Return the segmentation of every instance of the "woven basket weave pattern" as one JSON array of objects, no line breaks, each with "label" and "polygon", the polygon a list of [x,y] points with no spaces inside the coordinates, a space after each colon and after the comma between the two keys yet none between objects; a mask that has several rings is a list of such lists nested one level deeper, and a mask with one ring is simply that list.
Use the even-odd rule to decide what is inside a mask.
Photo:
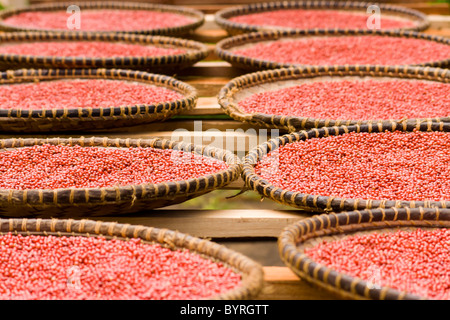
[{"label": "woven basket weave pattern", "polygon": [[[92,1],[88,2],[78,2],[77,4],[81,10],[98,9],[136,10],[145,10],[175,13],[190,17],[195,21],[187,25],[172,27],[151,29],[147,29],[144,25],[141,30],[125,31],[114,31],[117,33],[128,33],[154,35],[180,36],[184,35],[201,26],[204,22],[204,14],[200,11],[178,6],[146,3],[97,1]],[[0,30],[9,31],[41,31],[30,28],[26,28],[10,25],[3,22],[3,20],[14,15],[25,12],[54,11],[65,10],[74,3],[58,3],[33,5],[25,8],[6,10],[0,13]],[[79,31],[70,31],[74,33]],[[56,31],[54,30],[45,30],[48,31]]]},{"label": "woven basket weave pattern", "polygon": [[64,108],[58,109],[24,110],[19,107],[16,109],[0,110],[0,130],[7,132],[43,132],[93,130],[106,129],[148,123],[156,121],[163,121],[181,112],[193,109],[197,102],[198,97],[196,89],[189,85],[171,77],[139,71],[111,69],[21,69],[14,71],[0,72],[0,84],[6,84],[65,79],[104,79],[130,81],[134,81],[166,88],[176,91],[183,95],[183,98],[173,101],[154,104],[142,104],[131,106],[119,106],[70,109]]},{"label": "woven basket weave pattern", "polygon": [[251,150],[244,160],[243,169],[243,178],[247,187],[252,190],[256,191],[262,195],[282,204],[310,211],[321,212],[360,210],[377,208],[402,207],[409,207],[413,208],[418,207],[432,208],[437,207],[446,208],[450,208],[450,201],[414,201],[363,199],[353,199],[307,194],[285,190],[275,186],[255,173],[254,167],[259,160],[270,152],[289,143],[303,140],[344,134],[351,132],[372,132],[397,131],[410,132],[416,129],[422,131],[433,131],[450,132],[450,123],[427,121],[408,122],[400,123],[386,121],[382,123],[363,125],[326,127],[293,133],[287,134],[278,138],[272,139]]},{"label": "woven basket weave pattern", "polygon": [[[279,129],[283,131],[293,132],[306,129],[337,126],[343,125],[348,126],[357,124],[362,125],[370,123],[375,124],[384,120],[355,120],[333,119],[322,119],[292,116],[274,115],[258,113],[248,113],[241,109],[235,97],[239,93],[243,92],[248,89],[262,85],[291,80],[306,80],[318,77],[343,77],[347,76],[368,77],[391,77],[394,79],[411,79],[435,81],[446,83],[450,83],[450,71],[447,69],[412,67],[357,65],[352,66],[314,67],[315,68],[298,67],[279,69],[264,71],[243,75],[232,80],[220,90],[218,97],[218,101],[224,111],[230,116],[236,120],[251,124]],[[439,121],[448,122],[450,119],[446,118],[420,119],[420,121]],[[392,120],[403,123],[406,119]],[[410,119],[406,121],[415,120],[416,119]]]},{"label": "woven basket weave pattern", "polygon": [[18,148],[44,144],[59,145],[79,145],[83,147],[145,147],[179,150],[218,159],[228,164],[228,169],[198,178],[193,178],[188,180],[168,182],[153,184],[152,183],[117,187],[97,188],[73,188],[49,190],[38,189],[34,190],[0,190],[0,216],[13,217],[23,217],[27,216],[36,217],[62,217],[69,216],[73,217],[90,216],[115,215],[124,214],[157,208],[182,202],[224,186],[237,179],[240,175],[242,168],[239,159],[231,152],[215,148],[189,144],[161,139],[114,139],[94,137],[88,138],[9,139],[0,140],[0,149]]},{"label": "woven basket weave pattern", "polygon": [[374,299],[379,300],[426,299],[419,296],[387,287],[375,288],[370,288],[366,281],[343,274],[315,262],[303,253],[311,239],[318,243],[328,237],[332,236],[337,240],[347,235],[351,235],[357,232],[384,232],[393,231],[399,228],[411,230],[418,228],[450,228],[450,210],[437,208],[391,208],[389,209],[382,209],[346,212],[335,214],[318,215],[298,222],[285,228],[278,239],[278,245],[280,256],[287,266],[303,279],[321,288],[329,291],[343,298],[350,299]]},{"label": "woven basket weave pattern", "polygon": [[[284,1],[282,2],[269,2],[257,3],[223,9],[218,11],[215,16],[215,21],[230,34],[234,35],[251,32],[262,31],[273,29],[271,26],[259,26],[233,22],[228,19],[237,16],[284,9],[327,9],[347,11],[358,10],[365,13],[367,9],[372,3],[361,2],[341,1]],[[377,4],[381,12],[408,18],[416,22],[415,27],[401,28],[401,30],[422,31],[428,28],[430,24],[426,15],[418,11],[398,6],[383,4]]]},{"label": "woven basket weave pattern", "polygon": [[11,32],[11,33],[0,33],[0,44],[17,43],[26,43],[38,41],[102,41],[112,43],[124,43],[176,48],[183,49],[187,49],[185,53],[170,55],[135,57],[116,57],[110,58],[76,57],[44,56],[32,55],[0,54],[0,70],[26,68],[116,68],[148,70],[153,73],[167,73],[172,72],[174,68],[179,69],[188,67],[205,58],[209,53],[209,48],[204,44],[196,41],[162,36],[152,36],[132,34],[99,33],[89,32],[72,33],[70,32]]},{"label": "woven basket weave pattern", "polygon": [[217,262],[221,262],[226,266],[241,274],[242,278],[242,284],[237,288],[207,299],[217,299],[232,300],[249,299],[255,297],[261,291],[263,284],[263,271],[261,266],[252,260],[243,255],[216,243],[204,239],[200,239],[189,235],[166,229],[162,229],[137,225],[121,224],[113,222],[105,222],[88,220],[56,219],[0,219],[0,234],[8,233],[28,235],[40,235],[45,236],[49,235],[62,236],[82,236],[86,237],[99,236],[103,236],[107,238],[118,238],[122,240],[126,240],[132,238],[140,238],[146,243],[156,243],[173,250],[180,249],[187,249],[194,254],[198,254],[207,259]]},{"label": "woven basket weave pattern", "polygon": [[[243,69],[256,71],[261,70],[300,66],[304,66],[312,68],[317,67],[298,64],[281,63],[274,61],[253,58],[242,55],[235,54],[232,50],[237,47],[249,44],[261,43],[283,39],[295,39],[308,37],[349,36],[367,36],[374,35],[392,37],[398,37],[414,39],[421,39],[429,41],[433,41],[447,45],[450,45],[450,39],[448,38],[421,33],[410,31],[369,30],[350,30],[332,29],[328,30],[324,29],[315,29],[313,30],[273,31],[263,31],[250,33],[226,38],[217,43],[216,48],[216,54],[222,59],[229,62],[235,66]],[[440,67],[444,68],[450,66],[450,58],[440,61],[431,61],[415,64],[415,66],[432,67]]]}]

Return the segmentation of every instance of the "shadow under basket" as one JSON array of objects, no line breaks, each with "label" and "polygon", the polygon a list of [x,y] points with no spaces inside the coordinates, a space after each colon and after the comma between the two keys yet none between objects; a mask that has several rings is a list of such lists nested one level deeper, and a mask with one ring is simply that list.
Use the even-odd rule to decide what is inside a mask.
[{"label": "shadow under basket", "polygon": [[415,300],[428,298],[411,293],[384,286],[373,286],[367,281],[354,277],[318,263],[306,254],[304,250],[313,248],[320,243],[341,240],[349,236],[366,234],[375,232],[385,234],[399,230],[412,231],[419,229],[430,230],[438,228],[450,228],[450,210],[437,208],[391,208],[360,211],[345,212],[336,214],[319,215],[302,220],[285,228],[278,239],[278,248],[282,260],[296,275],[313,285],[334,294],[338,297],[346,299],[393,300]]},{"label": "shadow under basket", "polygon": [[[103,9],[120,10],[145,10],[157,12],[166,12],[181,15],[190,18],[192,22],[184,25],[169,27],[159,27],[151,29],[144,25],[140,30],[124,30],[110,31],[109,32],[153,35],[182,36],[188,34],[200,26],[204,23],[204,14],[200,11],[193,9],[180,6],[151,3],[136,3],[125,1],[121,2],[107,1],[82,1],[75,4],[80,8],[81,16],[84,10],[99,10]],[[9,31],[62,31],[57,29],[38,29],[31,27],[15,26],[4,22],[5,19],[22,13],[39,12],[46,12],[61,11],[66,12],[67,9],[75,3],[68,2],[38,4],[22,8],[5,10],[0,13],[0,30]],[[109,31],[92,30],[85,30],[96,32],[107,32]],[[74,30],[70,32],[80,32]]]},{"label": "shadow under basket", "polygon": [[172,250],[188,250],[192,254],[199,255],[203,258],[214,262],[221,263],[226,267],[241,275],[241,285],[219,295],[205,298],[210,299],[230,300],[251,299],[258,295],[263,285],[263,267],[249,258],[214,242],[198,238],[175,231],[144,226],[113,223],[89,220],[55,219],[0,219],[0,230],[2,234],[10,233],[14,234],[48,236],[61,236],[104,237],[108,240],[112,238],[125,241],[134,238],[142,239],[143,244],[157,244]]},{"label": "shadow under basket", "polygon": [[151,104],[140,104],[129,106],[119,106],[70,109],[66,108],[56,109],[28,110],[22,109],[18,105],[16,109],[0,109],[0,132],[9,132],[31,133],[36,132],[53,132],[99,130],[130,126],[160,121],[164,121],[181,112],[193,109],[197,102],[197,90],[191,86],[168,76],[154,74],[145,72],[128,70],[108,69],[23,69],[14,71],[0,72],[0,85],[32,83],[39,81],[94,79],[125,81],[169,89],[181,94],[182,98],[176,100]]},{"label": "shadow under basket", "polygon": [[0,53],[0,70],[8,70],[24,68],[53,68],[57,69],[86,68],[114,68],[142,70],[157,73],[170,74],[191,66],[203,59],[209,54],[209,48],[204,44],[196,41],[162,36],[85,32],[76,33],[66,32],[12,32],[10,33],[0,33],[0,45],[17,44],[44,42],[69,42],[90,41],[110,43],[117,43],[146,46],[169,49],[181,49],[186,51],[182,53],[150,56],[95,57],[43,56],[38,52],[34,55],[8,54]]},{"label": "shadow under basket", "polygon": [[261,195],[281,204],[312,212],[336,212],[380,208],[419,207],[432,208],[437,207],[446,208],[450,207],[450,200],[436,201],[422,201],[388,200],[344,198],[320,195],[307,194],[299,192],[286,190],[276,186],[256,173],[255,166],[264,156],[280,147],[294,142],[353,133],[381,133],[387,131],[413,132],[414,130],[423,131],[450,132],[450,123],[439,122],[435,121],[412,121],[400,123],[386,121],[382,123],[362,125],[325,127],[297,132],[284,135],[270,140],[249,151],[248,155],[244,159],[242,176],[246,186],[251,190],[258,192]]},{"label": "shadow under basket", "polygon": [[186,180],[157,183],[146,183],[137,185],[117,186],[93,188],[35,189],[18,190],[8,189],[0,189],[0,216],[20,218],[31,217],[76,217],[120,215],[159,208],[183,202],[225,186],[239,178],[242,168],[239,159],[229,151],[206,146],[197,146],[190,144],[161,139],[113,139],[96,137],[88,138],[81,137],[64,139],[60,138],[41,139],[37,138],[0,140],[0,152],[8,150],[47,144],[52,145],[59,145],[108,148],[126,148],[135,147],[177,150],[198,155],[217,159],[226,163],[229,168],[214,173]]},{"label": "shadow under basket", "polygon": [[[403,119],[391,120],[387,119],[371,120],[324,119],[309,117],[255,113],[249,113],[239,106],[239,102],[253,95],[320,81],[367,80],[411,80],[428,81],[442,83],[450,83],[450,71],[446,69],[415,67],[376,66],[363,65],[359,66],[342,66],[309,68],[305,67],[295,67],[263,71],[247,74],[233,79],[222,88],[218,96],[218,102],[227,114],[236,120],[258,126],[264,126],[274,129],[279,129],[285,132],[293,132],[306,129],[346,125],[362,125],[370,123],[374,125],[386,121],[402,122],[411,120]],[[450,118],[435,118],[431,119],[420,119],[420,121],[430,120],[449,122]]]},{"label": "shadow under basket", "polygon": [[[231,18],[244,15],[268,12],[279,10],[292,10],[296,9],[313,10],[332,10],[338,12],[359,12],[365,15],[370,4],[363,2],[339,1],[285,1],[281,2],[269,2],[257,3],[227,8],[220,10],[215,14],[215,22],[224,29],[231,35],[235,35],[245,33],[263,31],[269,31],[274,29],[291,30],[296,28],[291,28],[279,26],[254,25],[243,23],[234,22],[229,19]],[[428,28],[430,24],[426,15],[419,11],[399,6],[387,4],[377,4],[383,16],[405,19],[414,22],[414,26],[410,27],[398,28],[391,30],[401,30],[422,31]],[[334,25],[326,28],[334,29]]]},{"label": "shadow under basket", "polygon": [[[246,70],[257,71],[261,70],[294,67],[305,67],[313,69],[318,67],[333,68],[334,62],[327,65],[320,66],[297,63],[285,63],[272,60],[254,58],[241,54],[237,54],[233,51],[261,44],[266,44],[276,41],[302,40],[310,38],[342,37],[359,36],[381,36],[389,38],[422,39],[420,40],[431,41],[450,46],[450,39],[444,37],[425,34],[412,31],[367,30],[316,29],[312,30],[271,31],[262,31],[233,36],[222,40],[217,43],[215,51],[220,58],[230,63],[234,66]],[[450,66],[450,58],[440,61],[425,61],[408,65],[412,66],[433,67],[440,67],[445,68]],[[370,64],[381,64],[376,62],[370,62]],[[351,65],[356,63],[347,63]],[[388,65],[386,62],[382,64]]]}]

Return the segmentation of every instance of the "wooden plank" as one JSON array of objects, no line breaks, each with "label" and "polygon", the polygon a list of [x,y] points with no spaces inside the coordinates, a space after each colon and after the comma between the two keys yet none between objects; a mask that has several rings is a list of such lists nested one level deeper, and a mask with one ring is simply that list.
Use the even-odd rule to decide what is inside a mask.
[{"label": "wooden plank", "polygon": [[[214,97],[216,105],[217,103],[217,99],[216,97],[221,89],[231,80],[231,78],[225,77],[211,77],[207,78],[187,76],[188,77],[179,77],[180,80],[185,82],[193,86],[197,89],[199,97],[210,97],[208,98]],[[197,105],[200,106],[204,103],[200,98]]]},{"label": "wooden plank", "polygon": [[248,73],[248,71],[239,69],[234,67],[229,63],[225,61],[200,61],[191,67],[180,70],[175,76],[176,77],[196,76],[199,77],[223,77],[232,78]]},{"label": "wooden plank", "polygon": [[[397,5],[417,10],[422,12],[426,14],[437,14],[446,15],[450,14],[449,6],[445,3],[429,3],[425,1],[415,2],[409,3],[411,2],[394,3]],[[187,7],[193,8],[204,12],[208,14],[213,14],[219,10],[230,7],[230,4],[220,4],[215,1],[212,5],[210,1],[209,4],[195,4],[193,3],[184,5]],[[239,4],[244,4],[244,1],[240,1]]]},{"label": "wooden plank", "polygon": [[131,214],[123,217],[119,216],[94,217],[97,220],[122,223],[129,223],[135,225],[141,225],[162,228],[166,228],[199,237],[210,238],[243,238],[266,237],[278,237],[283,228],[299,220],[312,215],[299,210],[274,211],[268,210],[170,210],[168,206],[167,209],[162,209],[141,213],[143,214]]},{"label": "wooden plank", "polygon": [[434,29],[446,28],[450,28],[450,15],[444,16],[446,15],[428,15],[428,18],[431,24],[431,28]]},{"label": "wooden plank", "polygon": [[181,113],[184,115],[199,115],[197,116],[206,115],[225,115],[224,111],[217,102],[217,98],[215,97],[200,97],[198,100],[197,106],[192,110],[185,112]]},{"label": "wooden plank", "polygon": [[261,293],[257,296],[255,300],[337,300],[339,297],[322,289],[313,286],[297,277],[288,267],[272,267],[263,267],[265,284]]}]

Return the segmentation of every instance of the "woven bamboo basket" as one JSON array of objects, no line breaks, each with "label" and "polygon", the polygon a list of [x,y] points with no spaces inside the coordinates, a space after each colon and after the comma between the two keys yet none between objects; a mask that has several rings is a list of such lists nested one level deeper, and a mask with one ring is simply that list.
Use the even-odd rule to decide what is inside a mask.
[{"label": "woven bamboo basket", "polygon": [[[363,65],[359,66],[348,66],[320,67],[311,68],[299,67],[287,68],[263,71],[244,75],[233,79],[220,90],[218,97],[218,102],[227,114],[236,120],[256,125],[284,131],[293,132],[306,129],[344,125],[362,125],[370,123],[375,124],[390,119],[369,120],[325,119],[321,119],[308,117],[254,113],[247,112],[239,106],[239,102],[246,98],[259,93],[291,87],[317,81],[365,80],[407,79],[450,83],[450,73],[448,69],[414,67],[374,66]],[[434,120],[450,122],[450,117],[434,119],[419,119],[422,120]],[[396,122],[405,121],[405,119],[391,119]]]},{"label": "woven bamboo basket", "polygon": [[17,105],[17,109],[0,109],[0,131],[29,133],[34,132],[54,132],[92,130],[96,131],[166,120],[179,113],[194,108],[197,101],[197,91],[192,86],[167,76],[138,71],[113,69],[22,69],[13,71],[0,72],[0,85],[5,85],[43,81],[74,79],[104,79],[137,82],[144,84],[170,89],[179,93],[184,97],[173,101],[162,102],[151,104],[141,104],[126,106],[119,106],[83,108],[72,109],[55,107],[51,109],[35,110],[26,110]]},{"label": "woven bamboo basket", "polygon": [[[300,66],[304,66],[312,68],[316,66],[307,65],[284,63],[268,60],[252,58],[240,54],[236,54],[234,51],[239,49],[262,43],[268,43],[280,40],[287,40],[304,39],[308,37],[352,36],[368,36],[372,35],[390,37],[398,37],[416,39],[422,39],[428,41],[432,41],[447,45],[450,45],[450,39],[443,37],[425,34],[412,31],[365,30],[334,30],[316,29],[314,30],[271,31],[266,31],[256,32],[234,36],[224,39],[217,43],[215,51],[220,58],[230,63],[234,66],[243,69],[256,71],[261,70]],[[450,57],[441,61],[430,61],[414,65],[416,66],[439,67],[444,68],[450,66]],[[326,67],[333,67],[331,64]]]},{"label": "woven bamboo basket", "polygon": [[330,292],[341,298],[348,299],[389,300],[407,300],[428,299],[417,294],[411,293],[380,285],[375,286],[367,281],[342,273],[316,262],[304,253],[305,249],[309,249],[324,241],[336,241],[352,235],[378,232],[383,234],[399,230],[412,231],[418,228],[428,230],[439,228],[450,228],[450,210],[437,208],[390,208],[361,211],[344,212],[338,214],[318,215],[300,221],[285,228],[278,239],[278,247],[281,258],[288,267],[302,279],[317,287]]},{"label": "woven bamboo basket", "polygon": [[380,208],[399,207],[423,207],[428,208],[441,207],[445,208],[450,207],[450,199],[445,201],[406,201],[401,199],[395,200],[363,199],[331,197],[329,196],[306,194],[299,192],[295,192],[279,188],[257,174],[254,167],[262,157],[284,145],[294,142],[330,136],[341,135],[352,132],[358,133],[363,132],[373,133],[389,131],[394,131],[411,132],[415,129],[421,131],[429,131],[450,132],[450,123],[439,122],[435,121],[412,121],[400,123],[386,121],[381,123],[363,125],[326,127],[287,134],[270,140],[249,151],[248,155],[244,158],[243,171],[242,175],[248,189],[253,190],[265,197],[282,204],[309,211],[316,212],[334,212]]},{"label": "woven bamboo basket", "polygon": [[101,236],[107,239],[116,239],[127,241],[132,238],[141,238],[144,244],[157,244],[172,250],[188,250],[193,254],[199,255],[205,259],[220,263],[241,275],[242,282],[240,286],[216,296],[205,298],[217,300],[234,300],[251,299],[258,295],[263,285],[263,269],[259,264],[247,257],[214,242],[167,229],[161,229],[136,225],[120,224],[113,222],[105,222],[89,220],[55,219],[0,219],[0,234],[11,233],[15,235],[64,236],[96,237]]},{"label": "woven bamboo basket", "polygon": [[159,36],[152,36],[129,34],[101,33],[84,32],[80,33],[60,32],[11,32],[11,33],[0,33],[0,46],[3,44],[11,44],[37,42],[68,41],[100,41],[112,43],[124,43],[140,45],[148,45],[165,48],[186,49],[185,53],[168,55],[139,57],[139,56],[110,57],[106,58],[96,57],[70,57],[54,56],[30,55],[0,54],[0,70],[7,70],[23,68],[108,68],[134,69],[145,70],[154,73],[161,73],[168,74],[180,69],[188,67],[205,58],[209,53],[209,48],[200,42],[169,37]]},{"label": "woven bamboo basket", "polygon": [[[84,10],[110,9],[115,10],[144,10],[160,12],[167,12],[182,15],[192,19],[191,23],[179,26],[169,27],[163,27],[144,25],[142,29],[133,31],[121,30],[113,31],[120,33],[129,33],[151,35],[183,36],[189,33],[199,27],[204,23],[204,14],[200,11],[180,6],[149,3],[137,3],[125,1],[82,1],[77,3],[65,2],[59,2],[43,4],[38,4],[18,9],[13,9],[5,10],[0,13],[0,30],[9,31],[60,31],[66,28],[65,24],[60,30],[51,29],[45,30],[11,25],[4,22],[5,19],[18,14],[28,12],[39,12],[66,11],[68,7],[75,4],[79,7],[81,12]],[[85,30],[96,32],[106,32],[99,30]],[[70,32],[80,32],[75,29]]]},{"label": "woven bamboo basket", "polygon": [[[358,12],[366,15],[367,8],[372,4],[365,2],[337,1],[285,1],[281,2],[266,2],[232,7],[219,10],[215,15],[215,22],[224,29],[231,35],[235,35],[245,33],[261,31],[268,31],[276,29],[287,30],[294,30],[291,28],[280,27],[261,25],[253,25],[234,22],[229,19],[231,18],[243,15],[279,10],[300,9],[333,10],[347,12]],[[383,16],[406,19],[415,23],[414,27],[407,27],[396,30],[401,30],[422,31],[428,28],[430,24],[426,15],[418,11],[399,6],[387,4],[377,4]],[[329,29],[335,29],[335,26],[330,26]]]},{"label": "woven bamboo basket", "polygon": [[150,183],[135,185],[94,188],[37,189],[16,190],[8,189],[0,189],[0,216],[20,218],[31,217],[76,217],[120,215],[167,206],[183,202],[222,187],[239,178],[242,168],[240,161],[232,152],[206,146],[197,146],[190,144],[162,139],[113,139],[96,137],[88,138],[48,138],[4,139],[0,140],[0,151],[46,144],[55,145],[77,145],[85,147],[122,148],[136,147],[177,150],[213,158],[223,161],[228,164],[228,169],[197,178],[178,181],[170,181],[156,184]]}]

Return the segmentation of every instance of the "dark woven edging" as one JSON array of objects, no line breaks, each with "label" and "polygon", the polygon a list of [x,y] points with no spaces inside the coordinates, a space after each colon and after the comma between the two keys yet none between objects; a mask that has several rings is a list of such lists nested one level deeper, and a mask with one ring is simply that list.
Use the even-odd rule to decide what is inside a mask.
[{"label": "dark woven edging", "polygon": [[317,263],[304,253],[303,243],[310,239],[331,235],[343,235],[358,231],[384,229],[400,227],[422,227],[429,228],[433,227],[450,228],[450,210],[435,208],[392,208],[388,209],[381,209],[361,211],[345,212],[337,214],[328,214],[318,215],[300,221],[285,228],[278,239],[278,248],[282,261],[300,277],[315,285],[339,295],[344,298],[361,299],[391,300],[408,299],[427,299],[416,295],[387,287],[375,288],[369,288],[368,283],[362,280],[336,271],[323,265]]},{"label": "dark woven edging", "polygon": [[[291,132],[307,129],[323,127],[327,127],[344,125],[348,126],[357,124],[362,125],[370,123],[375,124],[386,120],[354,120],[332,119],[322,119],[293,116],[272,115],[259,113],[248,113],[242,109],[234,98],[237,93],[261,84],[292,80],[304,79],[327,76],[334,77],[355,76],[368,77],[385,77],[437,81],[445,83],[450,83],[450,70],[446,69],[402,66],[357,65],[353,66],[338,66],[294,67],[263,71],[247,74],[233,79],[224,86],[220,91],[218,97],[218,103],[229,116],[239,121],[266,126],[270,128],[275,128]],[[418,121],[439,121],[450,122],[449,116],[444,118],[421,119]],[[391,120],[399,123],[405,121],[405,119]]]},{"label": "dark woven edging", "polygon": [[82,236],[86,237],[101,236],[118,238],[123,241],[132,238],[139,238],[146,242],[159,244],[172,249],[187,249],[193,253],[199,254],[204,258],[217,262],[221,262],[227,267],[231,268],[242,276],[242,281],[240,286],[216,296],[209,297],[204,299],[238,300],[252,298],[258,295],[263,285],[263,270],[261,265],[241,254],[209,240],[202,239],[172,230],[111,222],[105,222],[89,220],[55,219],[0,219],[0,234],[7,233],[30,235],[34,234],[45,236],[49,235],[62,236]]},{"label": "dark woven edging", "polygon": [[[245,44],[284,39],[289,39],[304,38],[312,36],[322,37],[333,36],[367,36],[374,35],[392,37],[397,37],[419,39],[441,43],[446,45],[450,45],[450,38],[448,38],[412,31],[369,30],[320,29],[312,30],[270,31],[255,32],[226,38],[218,42],[215,48],[216,54],[222,59],[229,62],[235,66],[246,69],[257,70],[283,68],[297,66],[303,66],[314,67],[308,65],[281,63],[267,60],[251,58],[246,56],[233,53],[232,49]],[[440,61],[430,61],[414,65],[414,66],[445,67],[450,66],[450,58]]]},{"label": "dark woven edging", "polygon": [[[83,1],[76,3],[81,10],[86,9],[121,9],[144,10],[168,12],[184,15],[194,19],[193,22],[185,25],[165,28],[149,29],[145,29],[145,25],[142,30],[128,31],[113,31],[119,33],[128,33],[154,35],[162,35],[181,36],[201,26],[204,22],[204,14],[200,11],[193,9],[179,6],[149,3],[144,3],[104,1]],[[25,8],[6,10],[0,13],[0,30],[11,31],[43,31],[38,29],[17,27],[4,23],[3,20],[8,17],[25,12],[48,11],[66,10],[69,6],[75,4],[68,2],[66,3],[58,3],[40,4],[29,6]],[[92,31],[103,33],[109,31]],[[58,31],[50,28],[48,31]],[[69,32],[80,32],[75,30]]]},{"label": "dark woven edging", "polygon": [[243,170],[242,176],[247,187],[279,203],[306,210],[320,212],[360,210],[378,208],[401,207],[420,207],[431,208],[435,207],[450,208],[450,201],[419,201],[356,199],[343,198],[306,194],[285,190],[275,186],[255,173],[254,167],[259,160],[270,152],[275,150],[281,146],[297,141],[315,138],[319,138],[336,135],[340,135],[351,132],[370,132],[372,133],[397,130],[404,132],[410,132],[416,129],[422,131],[439,131],[450,132],[450,123],[427,121],[412,121],[400,123],[386,121],[381,123],[363,125],[326,127],[292,133],[276,138],[270,140],[252,149],[244,159]]},{"label": "dark woven edging", "polygon": [[95,188],[67,188],[51,190],[45,189],[30,189],[22,190],[0,189],[0,206],[7,207],[25,206],[29,208],[46,205],[60,208],[64,206],[88,206],[129,203],[132,207],[138,200],[148,201],[160,199],[173,199],[179,196],[198,195],[222,187],[239,178],[242,168],[242,164],[237,156],[226,150],[205,146],[198,146],[182,142],[178,142],[162,139],[115,139],[96,137],[82,138],[50,138],[4,139],[0,140],[0,149],[17,148],[46,144],[57,145],[79,145],[83,147],[122,147],[126,148],[133,147],[151,147],[159,149],[170,149],[183,151],[217,159],[228,163],[228,169],[201,177],[178,181],[158,183],[159,184],[148,183],[136,185]]},{"label": "dark woven edging", "polygon": [[[255,32],[273,29],[275,27],[267,26],[261,26],[232,22],[229,18],[241,15],[271,11],[281,9],[326,9],[345,10],[366,9],[375,3],[343,1],[293,1],[285,2],[273,2],[257,3],[227,8],[218,11],[215,15],[215,20],[217,24],[226,30],[231,34],[237,34],[245,32]],[[426,15],[416,10],[394,5],[384,4],[376,4],[380,9],[382,13],[398,14],[403,17],[407,16],[410,20],[412,19],[416,25],[415,27],[407,27],[393,30],[400,30],[423,31],[429,27],[430,23]],[[289,28],[283,28],[286,30],[293,30]]]},{"label": "dark woven edging", "polygon": [[141,71],[124,70],[116,69],[19,69],[21,70],[0,72],[0,84],[9,84],[31,82],[38,80],[84,79],[99,79],[129,81],[135,81],[143,83],[167,88],[181,93],[184,97],[173,101],[162,102],[155,104],[144,104],[125,106],[117,106],[90,108],[81,108],[73,109],[63,108],[59,109],[25,110],[20,108],[18,105],[16,109],[0,109],[0,118],[4,118],[37,121],[47,118],[57,119],[74,118],[78,120],[82,118],[94,120],[93,117],[101,117],[95,121],[100,121],[104,117],[112,117],[128,119],[147,115],[162,118],[168,118],[173,115],[182,111],[191,109],[195,107],[198,96],[197,92],[195,88],[185,83],[168,76],[149,73]]},{"label": "dark woven edging", "polygon": [[84,57],[68,57],[50,56],[30,55],[0,54],[0,62],[9,66],[20,67],[26,66],[31,67],[80,68],[124,68],[128,69],[191,65],[205,58],[209,53],[209,48],[204,44],[196,41],[162,36],[154,36],[131,34],[83,32],[72,33],[70,32],[13,32],[9,33],[0,33],[0,45],[8,42],[15,43],[41,41],[90,41],[123,42],[132,44],[147,45],[152,45],[162,47],[174,47],[188,50],[184,53],[168,55],[141,57],[120,57],[106,58]]}]

